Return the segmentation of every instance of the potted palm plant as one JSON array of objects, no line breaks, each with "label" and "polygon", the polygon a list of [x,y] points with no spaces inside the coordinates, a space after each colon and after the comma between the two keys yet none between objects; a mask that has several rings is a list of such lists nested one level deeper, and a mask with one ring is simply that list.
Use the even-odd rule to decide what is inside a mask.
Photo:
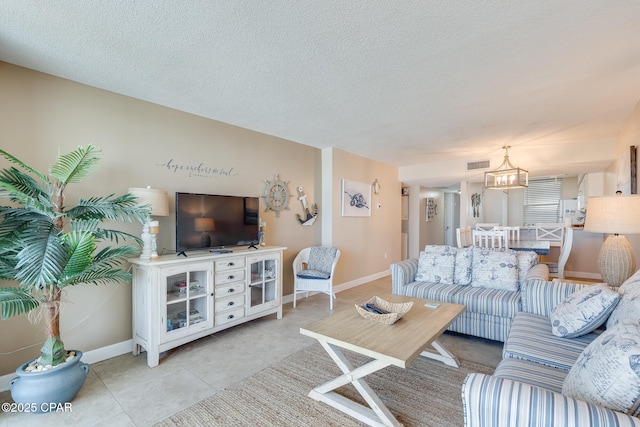
[{"label": "potted palm plant", "polygon": [[[126,232],[101,227],[104,221],[145,221],[149,215],[149,206],[139,206],[136,197],[130,194],[82,199],[73,207],[66,206],[64,196],[67,185],[81,182],[95,167],[101,155],[100,148],[89,145],[59,156],[46,174],[41,173],[5,151],[0,149],[0,155],[14,165],[0,171],[0,199],[7,201],[0,208],[0,279],[14,281],[8,286],[0,287],[0,304],[2,320],[40,308],[47,336],[39,358],[24,364],[15,371],[20,375],[9,383],[14,402],[34,405],[30,409],[37,412],[46,410],[46,405],[70,401],[81,388],[88,372],[88,365],[80,363],[81,351],[66,351],[60,336],[59,322],[61,297],[64,288],[81,284],[101,284],[128,281],[131,275],[117,266],[139,251],[139,239]],[[103,246],[101,242],[116,242],[132,239],[136,245]],[[47,378],[55,374],[64,377],[51,380],[53,385],[47,385]]]}]

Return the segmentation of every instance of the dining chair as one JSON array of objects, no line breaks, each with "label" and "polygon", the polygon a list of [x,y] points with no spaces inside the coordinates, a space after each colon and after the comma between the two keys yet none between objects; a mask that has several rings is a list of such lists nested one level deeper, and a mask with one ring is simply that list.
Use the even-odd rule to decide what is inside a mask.
[{"label": "dining chair", "polygon": [[501,249],[503,248],[508,249],[508,241],[507,232],[504,230],[473,230],[473,245],[477,247],[486,248],[496,248]]},{"label": "dining chair", "polygon": [[561,247],[563,243],[564,237],[564,223],[536,223],[536,240],[545,240],[549,241],[551,246],[556,246]]},{"label": "dining chair", "polygon": [[320,246],[315,246],[302,249],[297,255],[293,262],[294,284],[293,307],[296,308],[296,297],[298,293],[306,293],[308,298],[309,292],[320,292],[329,295],[330,303],[330,310],[333,310],[333,302],[336,297],[333,291],[333,281],[334,273],[340,254],[340,250],[334,247]]},{"label": "dining chair", "polygon": [[520,227],[518,226],[498,226],[493,228],[495,229],[493,230],[503,231],[507,231],[507,236],[508,240],[520,240]]},{"label": "dining chair", "polygon": [[[536,223],[536,240],[548,240],[550,246],[560,248],[559,252],[560,254],[557,260],[554,262],[553,258],[552,258],[542,262],[548,265],[550,275],[559,276],[562,269],[562,275],[564,275],[564,262],[561,269],[560,266],[560,262],[562,259],[562,254],[567,252],[563,251],[564,247],[564,231],[565,233],[564,223]],[[568,257],[568,252],[566,256]]]},{"label": "dining chair", "polygon": [[468,247],[473,245],[472,236],[472,231],[470,227],[463,227],[461,228],[457,228],[456,231],[457,246],[460,248]]}]

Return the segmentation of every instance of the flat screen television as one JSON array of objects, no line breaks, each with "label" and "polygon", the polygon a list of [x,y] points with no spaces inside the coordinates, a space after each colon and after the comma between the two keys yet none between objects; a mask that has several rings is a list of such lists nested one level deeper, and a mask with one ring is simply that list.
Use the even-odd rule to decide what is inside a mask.
[{"label": "flat screen television", "polygon": [[229,247],[257,245],[259,238],[259,226],[258,221],[259,201],[258,197],[247,197],[176,192],[175,200],[176,212],[176,249],[178,253],[195,250],[209,250]]}]

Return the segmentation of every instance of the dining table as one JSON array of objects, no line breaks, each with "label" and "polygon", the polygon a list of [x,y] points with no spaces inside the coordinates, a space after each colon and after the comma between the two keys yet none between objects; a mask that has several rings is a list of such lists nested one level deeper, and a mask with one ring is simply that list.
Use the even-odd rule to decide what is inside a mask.
[{"label": "dining table", "polygon": [[508,246],[510,250],[511,249],[521,251],[533,251],[540,255],[550,255],[550,242],[547,240],[509,240]]}]

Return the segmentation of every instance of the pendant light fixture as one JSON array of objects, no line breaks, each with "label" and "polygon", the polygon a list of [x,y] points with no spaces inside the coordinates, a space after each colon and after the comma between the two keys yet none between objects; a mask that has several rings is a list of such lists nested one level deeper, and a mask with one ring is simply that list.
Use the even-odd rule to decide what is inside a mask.
[{"label": "pendant light fixture", "polygon": [[509,160],[508,150],[511,146],[505,146],[501,147],[505,150],[504,162],[494,171],[485,172],[484,179],[484,186],[488,189],[498,189],[496,190],[507,189],[524,188],[528,187],[528,171],[518,167],[514,167]]}]

